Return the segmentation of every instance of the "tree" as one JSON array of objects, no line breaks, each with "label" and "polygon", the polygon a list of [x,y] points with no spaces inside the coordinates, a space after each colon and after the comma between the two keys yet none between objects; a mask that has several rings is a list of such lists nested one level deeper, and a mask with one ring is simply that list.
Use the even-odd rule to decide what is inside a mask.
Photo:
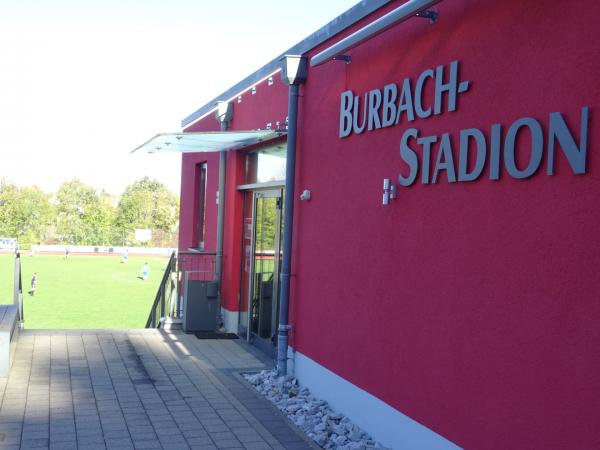
[{"label": "tree", "polygon": [[178,198],[173,194],[159,181],[145,177],[126,188],[120,199],[117,209],[115,221],[116,226],[126,235],[131,236],[133,230],[140,228],[158,230],[168,233],[173,233],[177,224],[179,211]]},{"label": "tree", "polygon": [[21,244],[28,244],[35,243],[44,239],[48,227],[54,217],[52,205],[49,200],[49,196],[36,187],[20,187],[4,180],[0,180],[0,235],[17,238]]},{"label": "tree", "polygon": [[115,214],[115,208],[112,203],[112,198],[104,192],[97,194],[93,188],[76,179],[62,183],[56,195],[56,229],[62,242],[75,245],[111,245],[115,238],[112,226]]}]

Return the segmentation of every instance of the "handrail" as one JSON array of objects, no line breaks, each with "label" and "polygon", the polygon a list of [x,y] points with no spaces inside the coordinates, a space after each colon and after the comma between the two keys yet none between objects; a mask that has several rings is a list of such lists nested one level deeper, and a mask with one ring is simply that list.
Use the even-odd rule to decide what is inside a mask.
[{"label": "handrail", "polygon": [[[167,289],[167,283],[171,282],[171,292],[173,288],[173,283],[171,279],[171,275],[176,269],[176,253],[172,252],[170,259],[164,273],[146,323],[145,328],[159,328],[161,323],[161,319],[165,317],[165,304]],[[157,313],[158,307],[160,309],[158,316]]]},{"label": "handrail", "polygon": [[18,315],[17,320],[21,323],[25,322],[24,321],[23,303],[22,284],[21,267],[20,256],[20,252],[17,251],[15,255],[14,285],[13,294],[13,304],[17,307]]},{"label": "handrail", "polygon": [[199,255],[212,256],[216,256],[216,252],[206,252],[198,250],[180,250],[177,252],[181,255],[185,254],[186,255]]}]

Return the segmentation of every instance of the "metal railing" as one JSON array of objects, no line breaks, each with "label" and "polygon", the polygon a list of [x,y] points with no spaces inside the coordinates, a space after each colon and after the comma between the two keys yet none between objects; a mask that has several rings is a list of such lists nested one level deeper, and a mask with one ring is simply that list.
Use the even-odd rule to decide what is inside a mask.
[{"label": "metal railing", "polygon": [[189,281],[215,281],[216,253],[206,253],[187,251],[180,251],[177,256],[173,253],[166,268],[146,323],[146,328],[159,328],[166,318],[181,319],[183,315],[183,297],[187,295],[187,286]]},{"label": "metal railing", "polygon": [[[167,317],[172,317],[175,306],[177,294],[177,285],[176,281],[177,265],[176,253],[173,252],[170,258],[164,273],[146,323],[145,328],[160,328],[162,321]],[[167,299],[169,303],[167,306]]]},{"label": "metal railing", "polygon": [[21,266],[20,252],[16,252],[15,257],[14,281],[13,302],[14,305],[17,306],[18,314],[17,320],[22,324],[24,322],[23,299],[22,283]]},{"label": "metal railing", "polygon": [[204,253],[199,252],[181,251],[178,256],[178,274],[184,274],[186,273],[195,274],[191,279],[196,280],[211,281],[215,281],[216,253]]},{"label": "metal railing", "polygon": [[180,291],[181,295],[178,300],[177,317],[183,319],[183,305],[187,302],[188,294],[188,286],[191,281],[216,281],[216,253],[184,252],[179,252],[178,271],[180,283]]}]

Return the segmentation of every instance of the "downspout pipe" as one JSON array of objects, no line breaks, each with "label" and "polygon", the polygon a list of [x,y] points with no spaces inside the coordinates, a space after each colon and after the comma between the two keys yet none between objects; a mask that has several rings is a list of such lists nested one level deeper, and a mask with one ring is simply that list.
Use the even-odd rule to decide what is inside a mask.
[{"label": "downspout pipe", "polygon": [[283,247],[283,257],[280,281],[279,321],[277,344],[277,374],[282,375],[287,375],[287,363],[288,343],[290,326],[289,321],[289,302],[292,247],[293,214],[295,182],[295,162],[298,120],[298,100],[300,85],[306,80],[307,70],[307,62],[305,57],[294,55],[287,55],[283,58],[282,79],[289,87],[288,118],[285,195],[284,212]]},{"label": "downspout pipe", "polygon": [[[223,319],[221,311],[222,303],[222,276],[223,254],[224,220],[225,198],[226,172],[228,150],[224,149],[219,152],[219,168],[218,191],[217,228],[216,258],[215,265],[215,278],[218,283],[218,293],[217,318],[215,328],[218,329],[223,326]],[[215,116],[220,125],[220,131],[227,131],[233,115],[233,104],[225,101],[219,101],[217,105]]]}]

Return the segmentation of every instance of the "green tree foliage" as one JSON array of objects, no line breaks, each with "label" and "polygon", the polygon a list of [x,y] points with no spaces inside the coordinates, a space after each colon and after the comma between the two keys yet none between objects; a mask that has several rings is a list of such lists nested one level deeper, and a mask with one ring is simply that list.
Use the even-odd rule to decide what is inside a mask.
[{"label": "green tree foliage", "polygon": [[[134,240],[134,229],[139,228],[150,228],[155,238],[153,245],[163,245],[174,240],[176,235],[178,216],[178,198],[174,195],[161,183],[146,177],[127,187],[116,208],[116,198],[103,191],[98,192],[90,186],[77,179],[67,181],[62,184],[54,196],[45,193],[36,187],[21,187],[0,178],[0,237],[16,237],[21,244],[43,242],[48,238],[51,243],[55,239],[62,244],[77,245],[107,246],[140,244]],[[49,237],[50,232],[56,233]]]},{"label": "green tree foliage", "polygon": [[112,204],[112,198],[104,192],[97,194],[93,188],[76,179],[62,183],[56,195],[56,231],[60,237],[60,242],[76,245],[111,245],[114,239],[114,232],[111,226],[115,216],[115,208]]},{"label": "green tree foliage", "polygon": [[144,228],[171,233],[175,231],[178,219],[179,210],[178,199],[159,181],[144,177],[126,188],[120,199],[116,213],[115,224],[125,235],[130,236],[135,229]]},{"label": "green tree foliage", "polygon": [[54,212],[49,200],[49,196],[36,187],[19,187],[4,180],[0,180],[0,235],[7,237],[16,237],[21,244],[28,244],[35,243],[44,238],[48,228],[54,218]]}]

